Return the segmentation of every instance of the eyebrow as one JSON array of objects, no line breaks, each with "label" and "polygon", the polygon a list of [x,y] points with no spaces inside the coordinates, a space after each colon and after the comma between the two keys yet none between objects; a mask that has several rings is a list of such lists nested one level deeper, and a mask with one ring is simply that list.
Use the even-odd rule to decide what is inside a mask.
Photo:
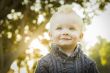
[{"label": "eyebrow", "polygon": [[[69,26],[74,27],[78,27],[80,25],[76,24],[72,25],[74,24],[67,24],[66,27],[71,27]],[[56,27],[61,27],[66,24],[56,24]]]},{"label": "eyebrow", "polygon": [[61,27],[63,25],[61,24],[56,24],[56,27]]}]

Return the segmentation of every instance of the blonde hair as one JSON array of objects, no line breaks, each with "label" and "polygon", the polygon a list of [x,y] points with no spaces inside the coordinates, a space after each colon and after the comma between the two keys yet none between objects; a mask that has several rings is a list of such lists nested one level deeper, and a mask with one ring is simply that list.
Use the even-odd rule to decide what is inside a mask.
[{"label": "blonde hair", "polygon": [[61,13],[59,12],[64,13],[69,13],[74,12],[72,8],[72,5],[62,5],[62,6],[58,8],[58,12]]},{"label": "blonde hair", "polygon": [[71,5],[62,5],[62,6],[58,8],[58,11],[54,13],[49,22],[50,26],[50,32],[52,27],[53,27],[53,24],[55,24],[55,17],[59,15],[60,16],[62,14],[72,14],[74,18],[74,20],[76,23],[81,25],[81,31],[85,30],[84,29],[84,27],[83,23],[84,25],[83,21],[80,16],[76,14],[77,13],[73,10],[73,6]]}]

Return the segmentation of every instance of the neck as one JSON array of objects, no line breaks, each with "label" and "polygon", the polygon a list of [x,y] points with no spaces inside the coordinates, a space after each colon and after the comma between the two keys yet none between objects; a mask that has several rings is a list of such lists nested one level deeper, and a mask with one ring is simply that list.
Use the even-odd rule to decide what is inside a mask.
[{"label": "neck", "polygon": [[61,47],[61,51],[62,51],[69,56],[73,53],[77,45],[67,45],[63,46],[59,46]]}]

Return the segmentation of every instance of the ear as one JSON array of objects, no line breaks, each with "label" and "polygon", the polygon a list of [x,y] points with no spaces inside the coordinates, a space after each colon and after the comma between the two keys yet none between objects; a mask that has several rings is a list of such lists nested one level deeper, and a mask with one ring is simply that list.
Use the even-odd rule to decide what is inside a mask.
[{"label": "ear", "polygon": [[52,33],[50,32],[48,32],[48,34],[50,38],[50,43],[52,40]]},{"label": "ear", "polygon": [[52,36],[51,32],[48,32],[49,36],[51,37]]},{"label": "ear", "polygon": [[83,37],[83,32],[81,32],[80,37],[81,40]]}]

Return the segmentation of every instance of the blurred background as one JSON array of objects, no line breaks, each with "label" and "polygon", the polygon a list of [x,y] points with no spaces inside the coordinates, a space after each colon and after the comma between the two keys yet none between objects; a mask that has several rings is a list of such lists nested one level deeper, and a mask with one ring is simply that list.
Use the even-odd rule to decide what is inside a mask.
[{"label": "blurred background", "polygon": [[37,65],[38,60],[42,57],[49,53],[50,49],[49,48],[49,41],[50,39],[48,34],[49,24],[48,22],[53,13],[56,11],[59,6],[66,4],[72,4],[74,11],[83,19],[85,28],[83,41],[82,41],[84,53],[88,55],[88,56],[96,61],[100,73],[110,73],[110,26],[110,0],[0,0],[0,73],[34,73],[35,69]]}]

